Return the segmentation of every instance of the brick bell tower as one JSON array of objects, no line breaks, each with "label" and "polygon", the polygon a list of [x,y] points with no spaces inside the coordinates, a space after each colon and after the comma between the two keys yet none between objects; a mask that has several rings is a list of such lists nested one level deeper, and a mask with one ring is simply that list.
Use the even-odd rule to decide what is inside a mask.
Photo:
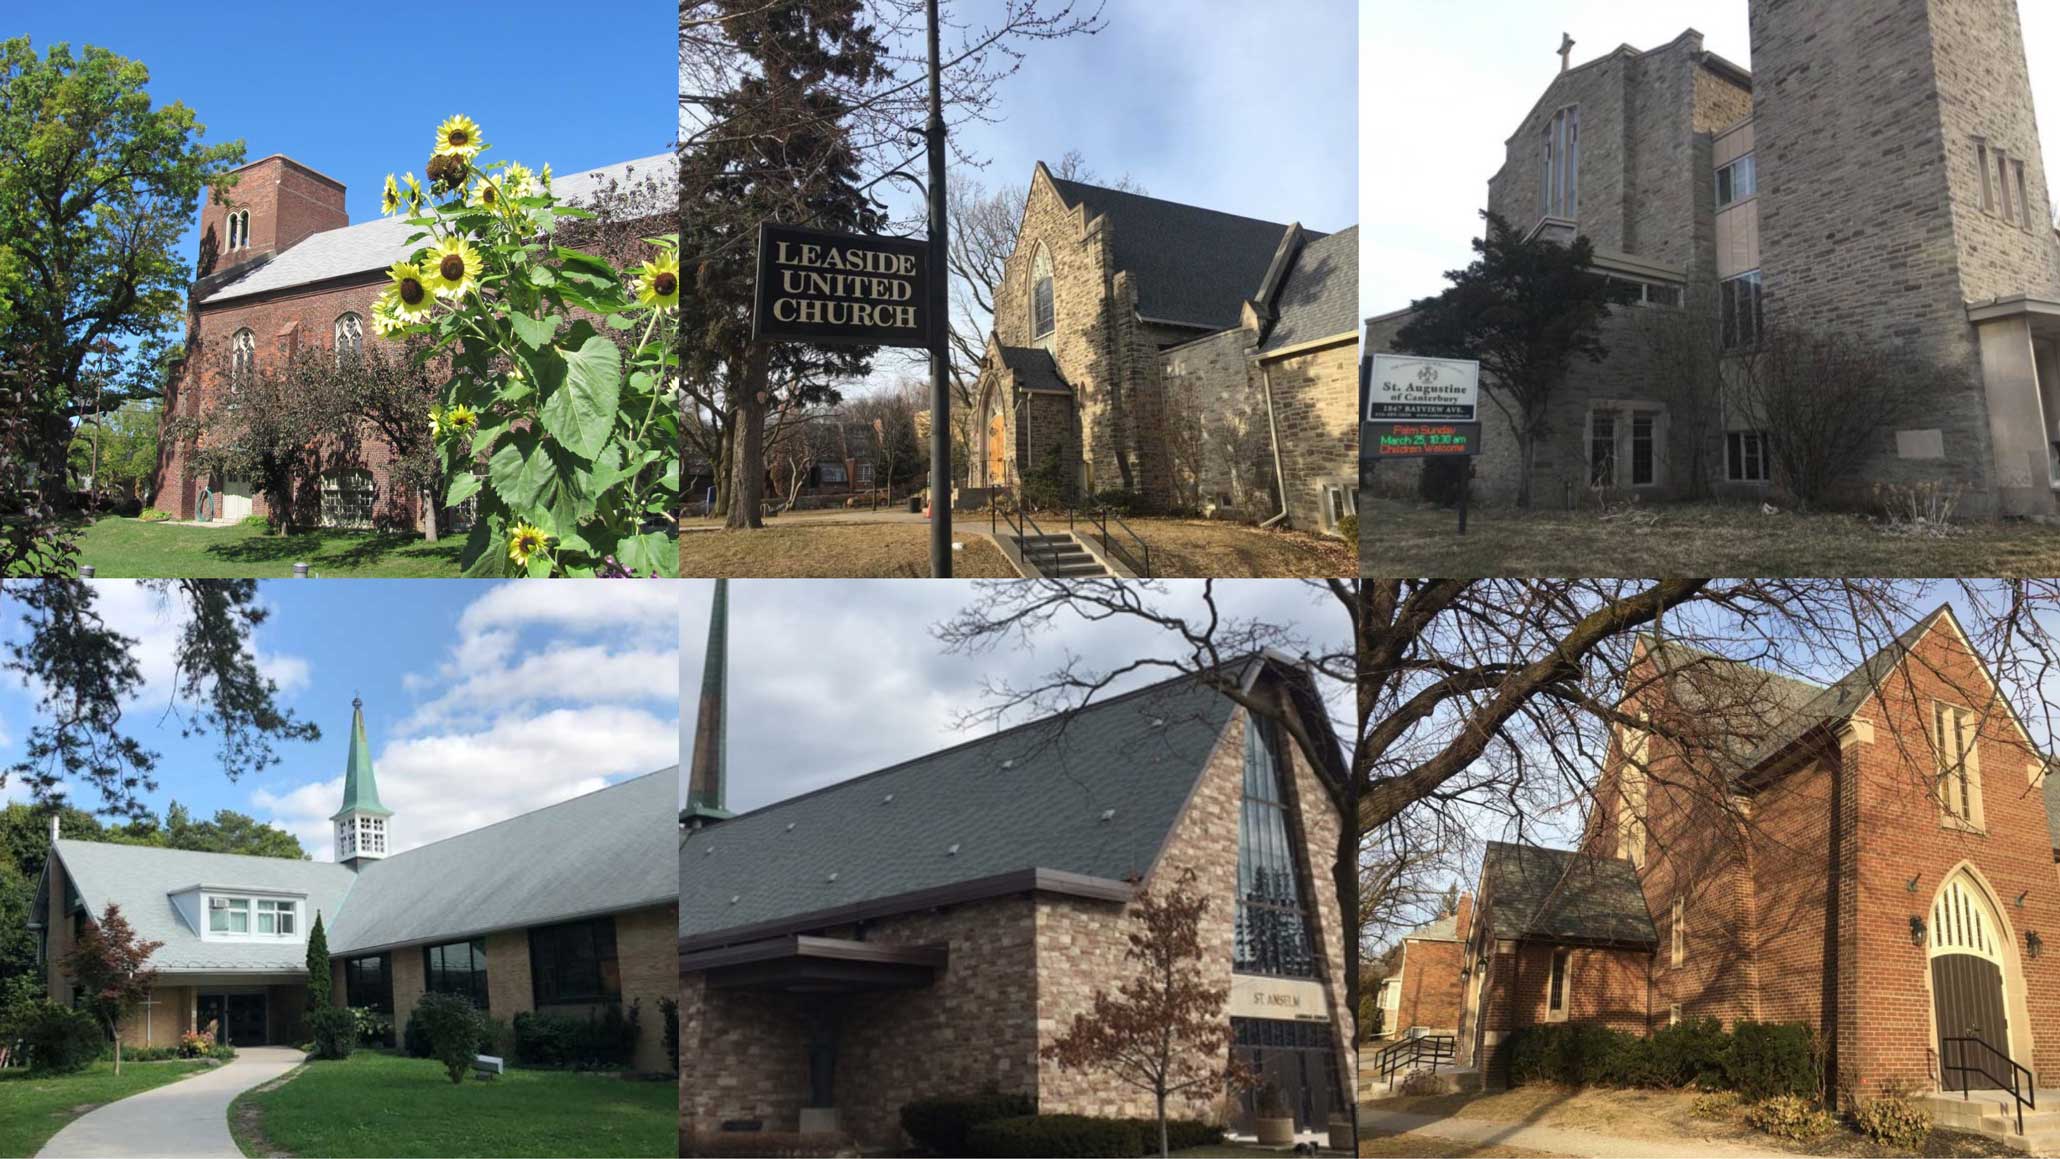
[{"label": "brick bell tower", "polygon": [[1850,334],[1884,346],[1905,346],[1966,382],[1865,469],[1870,479],[1898,483],[1951,479],[1967,484],[1965,506],[1979,513],[2053,514],[2060,475],[2060,249],[2036,124],[2017,0],[1750,0],[1761,263],[1770,326]]},{"label": "brick bell tower", "polygon": [[349,225],[344,184],[279,153],[249,163],[233,171],[235,185],[219,200],[210,190],[203,193],[198,274],[203,279],[274,257],[313,234]]}]

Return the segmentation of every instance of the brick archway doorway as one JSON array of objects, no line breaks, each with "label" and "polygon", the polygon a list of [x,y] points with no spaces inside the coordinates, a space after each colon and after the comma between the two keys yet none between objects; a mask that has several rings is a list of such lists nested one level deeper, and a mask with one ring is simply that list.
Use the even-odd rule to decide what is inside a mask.
[{"label": "brick archway doorway", "polygon": [[[1994,1077],[2006,1069],[1995,1052],[2011,1058],[2011,1038],[2004,978],[2004,954],[2010,950],[2004,924],[1984,890],[1964,872],[1953,875],[1935,897],[1930,918],[1930,968],[1941,1085],[1961,1086],[1963,1066],[1974,1081],[1984,1086],[1992,1085],[1982,1072]],[[1968,1040],[1977,1039],[1991,1050]]]}]

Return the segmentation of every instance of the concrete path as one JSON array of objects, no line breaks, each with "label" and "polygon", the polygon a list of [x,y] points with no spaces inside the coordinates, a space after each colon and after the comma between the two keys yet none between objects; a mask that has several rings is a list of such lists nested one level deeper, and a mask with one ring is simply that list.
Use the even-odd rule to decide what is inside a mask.
[{"label": "concrete path", "polygon": [[1480,1145],[1504,1145],[1563,1155],[1615,1159],[1682,1159],[1768,1157],[1792,1157],[1794,1153],[1770,1148],[1757,1148],[1715,1140],[1683,1140],[1678,1142],[1613,1136],[1586,1130],[1529,1125],[1515,1122],[1390,1112],[1363,1105],[1358,1109],[1361,1132],[1409,1133]]},{"label": "concrete path", "polygon": [[93,1110],[64,1127],[38,1152],[38,1159],[70,1159],[74,1157],[220,1157],[240,1159],[241,1153],[228,1130],[227,1109],[235,1095],[286,1073],[305,1059],[301,1051],[284,1047],[239,1047],[236,1060],[191,1077],[146,1091]]}]

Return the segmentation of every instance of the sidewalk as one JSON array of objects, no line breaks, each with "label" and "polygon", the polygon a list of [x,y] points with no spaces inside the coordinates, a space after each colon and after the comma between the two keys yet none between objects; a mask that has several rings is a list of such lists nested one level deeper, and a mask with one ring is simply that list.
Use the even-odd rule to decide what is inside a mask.
[{"label": "sidewalk", "polygon": [[1361,1132],[1408,1133],[1479,1145],[1505,1145],[1564,1155],[1589,1156],[1599,1159],[1702,1159],[1706,1157],[1778,1157],[1792,1159],[1793,1153],[1771,1148],[1759,1149],[1728,1142],[1702,1140],[1673,1142],[1612,1136],[1584,1130],[1528,1125],[1522,1123],[1382,1111],[1369,1107],[1358,1109]]}]

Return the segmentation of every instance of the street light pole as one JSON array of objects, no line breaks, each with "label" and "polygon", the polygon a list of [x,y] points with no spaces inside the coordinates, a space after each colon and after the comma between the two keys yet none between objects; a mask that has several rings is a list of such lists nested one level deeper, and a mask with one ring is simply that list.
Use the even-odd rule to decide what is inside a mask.
[{"label": "street light pole", "polygon": [[946,129],[941,103],[938,0],[927,0],[930,110],[926,131],[929,176],[927,186],[929,206],[928,243],[932,433],[930,479],[931,539],[931,564],[933,578],[951,578],[952,570],[949,345],[947,239]]}]

